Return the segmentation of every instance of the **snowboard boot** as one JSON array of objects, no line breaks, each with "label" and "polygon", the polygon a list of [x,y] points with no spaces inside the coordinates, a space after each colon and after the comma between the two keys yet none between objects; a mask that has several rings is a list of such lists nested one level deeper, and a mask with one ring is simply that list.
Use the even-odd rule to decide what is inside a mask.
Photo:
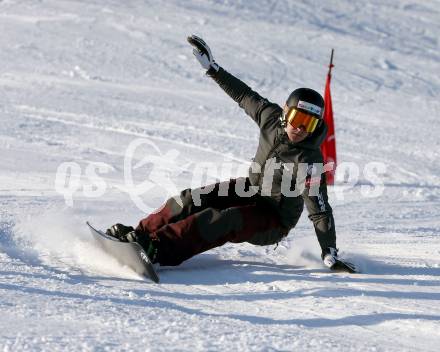
[{"label": "snowboard boot", "polygon": [[145,251],[151,262],[154,263],[157,256],[157,248],[154,244],[154,240],[153,242],[148,235],[138,235],[132,226],[126,226],[122,224],[118,223],[109,228],[106,232],[107,235],[115,238],[122,242],[137,242]]}]

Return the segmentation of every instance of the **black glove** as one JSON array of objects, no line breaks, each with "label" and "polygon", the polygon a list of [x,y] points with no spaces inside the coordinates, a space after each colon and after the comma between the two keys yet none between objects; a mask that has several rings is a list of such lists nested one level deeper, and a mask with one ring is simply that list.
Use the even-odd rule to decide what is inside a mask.
[{"label": "black glove", "polygon": [[333,271],[343,271],[351,273],[355,273],[358,272],[358,271],[355,265],[338,257],[338,249],[330,247],[327,248],[327,249],[322,252],[321,256],[324,263],[328,268]]}]

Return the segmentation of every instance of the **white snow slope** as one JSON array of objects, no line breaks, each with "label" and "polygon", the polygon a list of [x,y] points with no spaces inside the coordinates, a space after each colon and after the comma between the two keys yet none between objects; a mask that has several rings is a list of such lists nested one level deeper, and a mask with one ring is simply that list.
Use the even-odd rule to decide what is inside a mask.
[{"label": "white snow slope", "polygon": [[[0,348],[5,351],[140,350],[365,351],[438,351],[440,340],[440,121],[440,4],[439,0],[297,1],[254,0],[130,1],[4,0],[0,4]],[[272,101],[282,104],[291,90],[304,85],[323,91],[331,47],[336,49],[332,88],[339,160],[337,185],[330,189],[330,201],[334,209],[340,253],[361,266],[362,274],[331,273],[321,264],[319,247],[311,224],[305,213],[298,225],[278,247],[256,247],[249,244],[226,245],[193,258],[178,267],[159,268],[160,285],[144,280],[103,253],[92,241],[84,222],[88,220],[103,229],[116,222],[133,225],[178,190],[228,177],[228,165],[241,175],[236,166],[250,161],[257,144],[258,128],[203,72],[185,39],[190,33],[200,34],[210,45],[218,63]]]}]

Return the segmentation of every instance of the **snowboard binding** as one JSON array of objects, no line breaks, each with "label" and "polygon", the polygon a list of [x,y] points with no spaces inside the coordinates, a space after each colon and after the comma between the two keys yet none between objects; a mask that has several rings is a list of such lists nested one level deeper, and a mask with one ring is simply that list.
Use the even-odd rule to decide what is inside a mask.
[{"label": "snowboard binding", "polygon": [[106,235],[113,237],[117,239],[122,242],[127,242],[131,243],[135,242],[139,244],[144,250],[152,263],[156,263],[155,262],[157,255],[157,248],[154,243],[148,235],[139,235],[136,231],[132,226],[126,226],[122,224],[118,223],[106,230]]}]

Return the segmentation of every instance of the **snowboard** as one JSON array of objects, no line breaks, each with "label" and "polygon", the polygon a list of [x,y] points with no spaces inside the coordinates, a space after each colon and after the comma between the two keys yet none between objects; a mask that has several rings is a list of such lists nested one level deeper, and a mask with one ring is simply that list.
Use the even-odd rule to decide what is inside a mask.
[{"label": "snowboard", "polygon": [[115,258],[119,263],[132,269],[137,273],[151,280],[156,283],[159,283],[159,278],[152,263],[143,248],[136,242],[122,242],[96,229],[88,222],[85,224],[87,224],[94,238],[103,250]]}]

